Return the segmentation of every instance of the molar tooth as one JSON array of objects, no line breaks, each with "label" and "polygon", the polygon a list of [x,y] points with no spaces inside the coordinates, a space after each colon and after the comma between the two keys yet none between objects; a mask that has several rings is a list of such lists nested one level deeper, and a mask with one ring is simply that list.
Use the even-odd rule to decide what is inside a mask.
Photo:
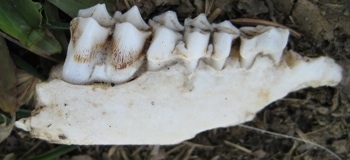
[{"label": "molar tooth", "polygon": [[141,54],[144,49],[144,45],[146,41],[150,36],[151,32],[140,31],[133,25],[127,22],[123,23],[117,23],[115,26],[114,32],[111,44],[109,51],[110,52],[107,56],[106,68],[105,71],[108,78],[107,82],[120,83],[130,79],[139,68],[142,64],[143,60],[143,55]]},{"label": "molar tooth", "polygon": [[170,22],[169,24],[164,26],[160,24],[158,24],[158,23],[151,20],[150,19],[149,23],[152,27],[154,32],[151,44],[147,52],[148,68],[150,70],[158,70],[163,67],[170,64],[177,59],[173,55],[173,53],[175,49],[175,47],[178,41],[182,39],[182,35],[175,31],[171,29],[174,28],[174,29],[178,28],[175,23],[172,27]]},{"label": "molar tooth", "polygon": [[209,63],[217,70],[221,70],[223,67],[225,63],[226,59],[230,54],[233,40],[235,40],[239,35],[239,30],[228,21],[225,21],[218,24],[214,24],[212,25],[216,30],[218,30],[213,33],[213,44],[214,50],[212,55],[210,58]]},{"label": "molar tooth", "polygon": [[279,63],[285,47],[288,41],[289,33],[288,29],[283,29],[279,28],[263,26],[259,26],[255,27],[244,27],[240,28],[241,34],[240,38],[241,40],[240,52],[241,60],[241,66],[245,68],[250,68],[254,60],[258,54],[269,55],[274,60],[275,64]]},{"label": "molar tooth", "polygon": [[150,28],[147,24],[143,19],[137,6],[133,6],[133,7],[128,10],[128,11],[123,14],[120,12],[119,11],[115,12],[114,16],[113,17],[116,21],[120,23],[125,22],[127,22],[133,24],[137,29],[146,31],[147,30]]},{"label": "molar tooth", "polygon": [[67,52],[67,56],[63,67],[62,76],[65,81],[76,84],[82,84],[91,82],[90,76],[92,72],[93,67],[99,60],[98,58],[103,50],[107,39],[110,32],[110,29],[101,26],[92,18],[83,18],[79,17],[74,19],[71,23],[71,40],[69,44]]},{"label": "molar tooth", "polygon": [[201,58],[211,54],[214,47],[210,44],[209,46],[209,41],[212,28],[212,27],[206,18],[204,14],[199,14],[196,18],[192,19],[189,18],[185,19],[185,28],[184,41],[180,41],[176,47],[179,56],[185,61],[185,65],[187,66],[190,71],[192,71],[197,67],[198,61]]},{"label": "molar tooth", "polygon": [[79,10],[78,15],[78,17],[82,17],[86,18],[91,17],[95,19],[100,25],[107,27],[113,26],[115,24],[115,20],[110,16],[106,8],[105,4],[98,4],[94,6],[86,9],[83,9]]}]

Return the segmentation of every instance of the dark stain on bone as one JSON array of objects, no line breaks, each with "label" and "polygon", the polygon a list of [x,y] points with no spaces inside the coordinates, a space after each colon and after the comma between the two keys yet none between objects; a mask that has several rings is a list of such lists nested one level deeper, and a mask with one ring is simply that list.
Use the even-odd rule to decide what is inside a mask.
[{"label": "dark stain on bone", "polygon": [[79,22],[78,24],[79,19],[77,18],[76,18],[72,20],[70,24],[71,32],[71,38],[73,46],[74,47],[76,46],[77,40],[80,36],[81,36],[82,32],[79,28],[78,30],[78,26]]},{"label": "dark stain on bone", "polygon": [[64,140],[68,138],[63,134],[59,134],[58,137],[59,139]]}]

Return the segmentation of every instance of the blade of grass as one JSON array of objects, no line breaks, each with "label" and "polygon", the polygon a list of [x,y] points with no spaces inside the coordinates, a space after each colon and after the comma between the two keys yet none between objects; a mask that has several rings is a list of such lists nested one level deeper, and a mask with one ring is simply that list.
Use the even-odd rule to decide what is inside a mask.
[{"label": "blade of grass", "polygon": [[13,54],[11,55],[16,66],[20,69],[27,72],[28,73],[42,80],[45,80],[45,77],[38,72],[35,68],[21,58],[15,54]]},{"label": "blade of grass", "polygon": [[7,45],[3,37],[0,36],[0,71],[1,75],[0,82],[0,109],[1,109],[6,112],[10,113],[14,113],[17,109],[18,105],[17,104],[16,97],[17,93],[16,86],[16,71],[15,73],[16,68],[10,56],[9,51],[7,47]]},{"label": "blade of grass", "polygon": [[62,47],[48,29],[42,27],[42,20],[43,18],[41,14],[42,9],[42,5],[40,3],[29,0],[1,0],[0,11],[0,29],[10,37],[17,40],[27,49],[37,54],[45,57],[62,51]]},{"label": "blade of grass", "polygon": [[26,160],[51,160],[59,157],[77,148],[77,146],[68,146],[62,145],[47,152],[38,156],[33,157]]},{"label": "blade of grass", "polygon": [[114,0],[83,0],[85,1],[77,0],[47,0],[51,3],[73,18],[76,17],[79,10],[80,9],[88,8],[93,6],[99,3],[106,3],[107,8],[110,12],[113,8]]}]

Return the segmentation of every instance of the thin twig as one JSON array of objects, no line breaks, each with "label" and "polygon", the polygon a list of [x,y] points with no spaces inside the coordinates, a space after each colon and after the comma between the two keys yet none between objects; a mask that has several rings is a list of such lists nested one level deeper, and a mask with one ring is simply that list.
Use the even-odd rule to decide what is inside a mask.
[{"label": "thin twig", "polygon": [[290,31],[291,35],[299,39],[300,37],[301,39],[301,34],[290,28],[281,24],[280,24],[273,22],[259,19],[243,18],[238,18],[236,19],[231,19],[231,23],[232,22],[236,24],[243,25],[263,25],[277,27],[288,29]]},{"label": "thin twig", "polygon": [[187,145],[192,146],[199,148],[213,149],[214,147],[213,146],[209,146],[195,143],[187,141],[184,141],[186,142],[182,142]]},{"label": "thin twig", "polygon": [[336,158],[336,159],[341,160],[342,160],[342,158],[332,151],[325,147],[309,140],[305,139],[303,139],[291,136],[285,135],[278,133],[268,131],[253,127],[242,124],[239,124],[238,126],[252,130],[257,131],[263,133],[265,133],[279,137],[295,140],[307,143],[322,149],[324,150]]},{"label": "thin twig", "polygon": [[183,160],[188,160],[191,155],[193,151],[196,147],[195,146],[191,146],[189,150],[188,149],[184,157],[183,156]]},{"label": "thin twig", "polygon": [[225,144],[230,146],[233,147],[234,147],[249,154],[250,154],[253,152],[249,149],[239,145],[226,140],[224,142]]}]

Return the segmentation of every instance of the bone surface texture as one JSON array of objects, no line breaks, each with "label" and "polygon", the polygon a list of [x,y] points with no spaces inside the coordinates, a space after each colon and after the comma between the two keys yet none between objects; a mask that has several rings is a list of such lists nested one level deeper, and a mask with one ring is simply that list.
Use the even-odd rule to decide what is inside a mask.
[{"label": "bone surface texture", "polygon": [[286,49],[289,33],[286,29],[263,26],[236,28],[228,21],[212,24],[208,22],[203,13],[194,18],[187,18],[182,26],[175,13],[170,11],[150,19],[148,23],[144,22],[137,7],[133,7],[125,13],[116,12],[112,18],[106,10],[104,5],[99,5],[79,11],[79,16],[71,21],[71,37],[66,60],[63,66],[58,66],[51,71],[52,78],[47,82],[38,84],[36,88],[37,105],[31,117],[22,119],[16,122],[16,126],[30,132],[32,136],[55,143],[87,145],[96,144],[128,145],[175,144],[191,138],[200,132],[215,128],[233,126],[253,119],[256,113],[272,102],[282,98],[289,93],[306,87],[335,86],[342,80],[341,68],[333,59],[326,57],[311,58],[303,57],[291,50]]}]

